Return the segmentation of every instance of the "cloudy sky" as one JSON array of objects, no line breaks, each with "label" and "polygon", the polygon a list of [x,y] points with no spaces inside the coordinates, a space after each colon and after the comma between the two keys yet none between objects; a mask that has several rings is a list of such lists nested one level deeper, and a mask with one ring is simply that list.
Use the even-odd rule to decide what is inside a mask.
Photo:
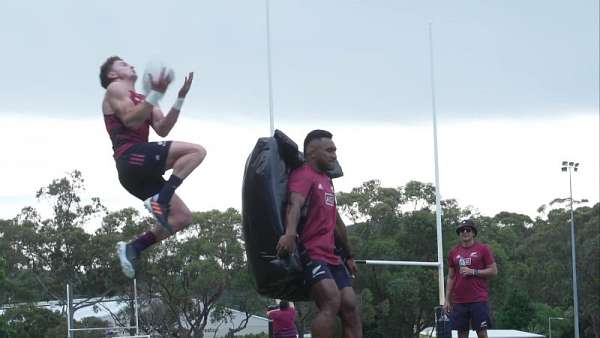
[{"label": "cloudy sky", "polygon": [[[337,191],[347,191],[368,179],[378,178],[387,186],[401,186],[411,179],[434,182],[428,22],[433,24],[441,192],[444,198],[456,198],[462,206],[474,206],[487,216],[506,210],[535,215],[538,206],[568,194],[568,176],[560,172],[560,161],[567,159],[581,162],[581,170],[573,179],[575,197],[599,201],[599,9],[597,0],[555,1],[306,1],[272,0],[270,8],[274,110],[276,125],[300,143],[308,130],[322,128],[332,130],[346,176],[336,180]],[[265,2],[257,0],[189,1],[94,1],[56,0],[49,3],[23,0],[0,4],[0,34],[4,80],[0,82],[0,125],[4,143],[0,174],[5,180],[0,191],[0,218],[14,217],[25,205],[41,206],[34,198],[36,189],[76,168],[83,172],[89,195],[99,196],[111,210],[142,205],[118,184],[100,108],[103,92],[98,80],[98,67],[108,55],[120,55],[142,72],[147,61],[159,59],[168,62],[179,75],[174,87],[180,85],[184,71],[195,71],[195,81],[179,121],[169,138],[204,144],[209,154],[204,164],[177,190],[193,211],[240,206],[242,167],[257,138],[268,135],[268,106]],[[171,88],[162,105],[169,107],[178,88]]]}]

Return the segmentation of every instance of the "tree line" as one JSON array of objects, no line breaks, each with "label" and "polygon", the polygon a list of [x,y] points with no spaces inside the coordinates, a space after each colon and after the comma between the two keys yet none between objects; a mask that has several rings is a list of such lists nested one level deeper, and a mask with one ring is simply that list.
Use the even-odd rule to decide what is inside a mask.
[{"label": "tree line", "polygon": [[[36,197],[45,201],[51,209],[51,215],[45,218],[33,207],[25,207],[12,219],[0,220],[0,302],[4,312],[0,317],[0,337],[64,337],[66,330],[66,309],[56,312],[34,306],[39,302],[52,300],[66,305],[65,284],[76,290],[74,309],[98,305],[105,299],[120,297],[125,301],[131,298],[131,281],[122,275],[118,261],[113,252],[116,241],[130,239],[152,226],[152,219],[131,208],[109,212],[98,197],[84,198],[85,185],[81,172],[74,171],[37,190]],[[205,326],[212,321],[229,327],[229,336],[237,336],[248,321],[236,326],[231,325],[232,309],[241,311],[247,320],[253,315],[265,316],[266,306],[276,301],[259,296],[255,291],[252,277],[247,270],[239,210],[231,209],[193,212],[193,225],[183,232],[145,252],[141,259],[137,280],[140,303],[140,327],[145,332],[167,337],[205,337]],[[463,218],[473,218],[478,224],[478,240],[490,244],[498,265],[499,275],[490,281],[490,302],[495,328],[516,329],[547,335],[549,316],[566,318],[552,322],[553,337],[573,337],[573,305],[571,276],[570,213],[565,200],[559,198],[541,207],[536,218],[506,211],[492,216],[482,215],[472,208],[463,208],[454,199],[442,200],[444,258],[452,246],[459,242],[453,228]],[[346,218],[351,220],[348,230],[355,257],[361,259],[436,261],[435,186],[413,180],[401,187],[382,187],[378,180],[372,180],[337,196],[338,204]],[[437,269],[428,267],[399,267],[363,266],[354,282],[363,319],[365,337],[417,337],[422,329],[433,325],[434,307],[438,305]],[[600,203],[592,207],[578,206],[575,211],[581,337],[600,337]],[[297,325],[303,333],[308,327],[316,309],[311,303],[299,303]],[[112,314],[114,322],[127,326],[133,320],[129,310]],[[75,327],[107,326],[96,318],[84,318]],[[76,337],[104,337],[99,332],[78,333]],[[99,222],[97,229],[91,234],[83,229]]]}]

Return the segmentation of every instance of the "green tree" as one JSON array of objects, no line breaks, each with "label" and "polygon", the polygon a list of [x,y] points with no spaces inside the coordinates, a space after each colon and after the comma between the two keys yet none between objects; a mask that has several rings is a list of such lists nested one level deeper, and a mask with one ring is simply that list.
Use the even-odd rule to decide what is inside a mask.
[{"label": "green tree", "polygon": [[505,302],[503,308],[500,309],[497,316],[497,327],[502,328],[509,329],[526,330],[534,316],[534,310],[530,300],[526,292],[521,289],[513,288],[508,295],[508,298]]},{"label": "green tree", "polygon": [[[432,185],[414,181],[409,182],[406,186],[398,188],[382,188],[379,181],[373,180],[364,183],[361,187],[352,189],[350,193],[338,193],[338,204],[347,215],[362,222],[351,225],[348,229],[355,256],[372,259],[423,261],[436,261],[435,242],[436,238],[434,206],[435,198],[435,190]],[[430,268],[410,267],[368,267],[362,269],[357,277],[355,288],[360,296],[361,310],[364,315],[364,326],[365,336],[374,337],[403,337],[416,336],[425,326],[430,325],[433,319],[433,309],[437,302],[437,272]]]},{"label": "green tree", "polygon": [[62,331],[60,335],[51,334],[49,331],[54,332],[53,328],[61,325],[66,320],[58,313],[42,308],[38,308],[32,305],[26,305],[8,309],[2,317],[7,321],[14,337],[25,338],[37,338],[41,337],[50,338],[61,338],[65,336],[66,330]]},{"label": "green tree", "polygon": [[575,213],[575,222],[577,229],[577,259],[578,285],[580,285],[580,316],[582,332],[585,337],[591,337],[600,338],[600,228],[600,202],[593,206],[593,208],[585,207],[578,208]]},{"label": "green tree", "polygon": [[246,266],[240,222],[241,218],[239,212],[234,209],[229,209],[224,212],[215,210],[207,212],[197,212],[193,214],[193,224],[178,238],[171,239],[151,250],[145,257],[140,268],[140,286],[146,295],[155,295],[150,299],[146,299],[147,308],[142,315],[142,325],[147,332],[154,331],[166,336],[203,337],[205,325],[210,321],[225,323],[233,315],[228,307],[233,307],[246,314],[246,321],[239,326],[228,328],[231,336],[244,328],[252,313],[264,310],[265,301],[261,301],[251,285]]}]

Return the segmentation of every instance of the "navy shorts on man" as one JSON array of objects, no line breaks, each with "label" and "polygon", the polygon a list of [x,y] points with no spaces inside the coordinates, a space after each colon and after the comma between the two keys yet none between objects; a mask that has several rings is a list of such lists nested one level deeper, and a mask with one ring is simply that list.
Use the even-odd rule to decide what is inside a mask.
[{"label": "navy shorts on man", "polygon": [[133,195],[142,200],[144,200],[159,192],[165,183],[165,181],[162,176],[165,172],[166,161],[171,141],[162,141],[160,142],[153,142],[136,144],[130,148],[121,156],[116,161],[117,168],[120,182],[125,189]]},{"label": "navy shorts on man", "polygon": [[473,303],[459,303],[453,304],[452,310],[450,314],[451,318],[452,329],[461,332],[469,331],[470,327],[473,331],[478,331],[491,328],[491,323],[489,307],[487,302],[477,302]]},{"label": "navy shorts on man", "polygon": [[303,267],[304,278],[308,286],[311,287],[320,280],[327,279],[333,279],[340,290],[346,287],[352,287],[352,280],[345,264],[335,265],[320,261],[315,261],[309,260]]}]

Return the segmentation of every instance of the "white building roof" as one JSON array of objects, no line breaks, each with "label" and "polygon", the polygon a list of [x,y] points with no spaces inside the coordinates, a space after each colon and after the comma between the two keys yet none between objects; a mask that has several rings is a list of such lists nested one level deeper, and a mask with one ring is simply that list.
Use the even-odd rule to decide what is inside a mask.
[{"label": "white building roof", "polygon": [[[525,332],[517,330],[501,330],[491,329],[487,330],[488,338],[541,338],[545,337],[545,336],[534,333]],[[429,327],[420,332],[420,337],[422,338],[431,337],[436,337],[436,331],[431,327]],[[477,335],[475,331],[469,331],[469,338],[477,338]],[[452,338],[458,338],[457,331],[452,331]]]}]

